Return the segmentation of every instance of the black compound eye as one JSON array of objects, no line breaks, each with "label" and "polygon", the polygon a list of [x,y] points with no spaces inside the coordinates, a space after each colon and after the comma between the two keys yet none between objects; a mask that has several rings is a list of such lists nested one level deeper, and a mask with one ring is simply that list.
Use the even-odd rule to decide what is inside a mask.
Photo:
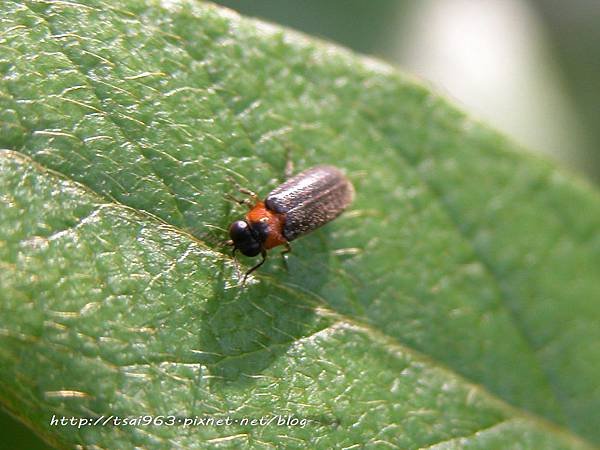
[{"label": "black compound eye", "polygon": [[252,234],[249,226],[247,222],[242,220],[239,220],[232,223],[229,228],[229,233],[230,237],[235,243],[244,241],[252,238]]},{"label": "black compound eye", "polygon": [[239,220],[232,223],[229,229],[229,233],[230,237],[233,242],[235,247],[243,254],[250,257],[258,255],[261,250],[261,245],[253,233],[248,223],[243,220]]}]

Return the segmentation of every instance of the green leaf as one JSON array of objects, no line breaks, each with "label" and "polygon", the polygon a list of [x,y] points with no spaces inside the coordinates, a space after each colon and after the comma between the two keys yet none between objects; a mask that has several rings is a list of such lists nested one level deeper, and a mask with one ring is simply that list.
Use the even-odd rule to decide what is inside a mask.
[{"label": "green leaf", "polygon": [[[224,446],[322,448],[362,446],[404,448],[585,448],[600,441],[600,326],[600,197],[596,191],[545,162],[516,150],[514,144],[461,113],[437,94],[385,65],[274,26],[241,18],[229,11],[203,4],[128,0],[117,6],[102,2],[2,2],[0,18],[0,267],[0,402],[51,444],[61,447],[145,448]],[[223,242],[228,224],[244,213],[225,200],[241,184],[264,195],[281,181],[288,152],[298,170],[327,162],[345,169],[358,193],[350,211],[329,225],[295,242],[287,273],[275,254],[243,288],[239,273]],[[241,420],[273,418],[270,425],[245,424],[61,426],[50,423],[61,416],[106,420],[144,415]],[[284,416],[309,423],[276,424]]]}]

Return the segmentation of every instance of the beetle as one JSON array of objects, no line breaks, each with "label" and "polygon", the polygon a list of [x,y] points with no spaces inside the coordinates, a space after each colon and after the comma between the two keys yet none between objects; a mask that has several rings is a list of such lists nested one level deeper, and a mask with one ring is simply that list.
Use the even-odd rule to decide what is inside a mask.
[{"label": "beetle", "polygon": [[260,201],[256,195],[249,191],[241,189],[240,191],[254,197],[255,203],[243,220],[234,221],[229,227],[230,245],[234,247],[233,256],[238,249],[242,254],[251,257],[261,255],[263,259],[244,274],[244,283],[248,275],[263,265],[267,257],[267,250],[282,245],[286,247],[282,254],[292,251],[289,242],[322,226],[339,216],[352,202],[354,195],[354,187],[339,169],[328,165],[321,165],[306,170],[292,177],[269,193],[264,201]]}]

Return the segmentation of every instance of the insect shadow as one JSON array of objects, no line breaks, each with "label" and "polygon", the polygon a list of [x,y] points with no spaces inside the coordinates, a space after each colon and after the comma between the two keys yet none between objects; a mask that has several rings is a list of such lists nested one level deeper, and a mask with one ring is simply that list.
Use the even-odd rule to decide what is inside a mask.
[{"label": "insect shadow", "polygon": [[[327,327],[331,320],[315,313],[315,307],[320,304],[317,296],[310,293],[320,291],[321,286],[327,283],[330,273],[326,261],[330,254],[327,248],[323,247],[325,231],[320,230],[316,235],[305,238],[298,246],[298,252],[288,260],[288,271],[284,269],[279,258],[273,258],[272,264],[246,285],[236,284],[236,268],[224,266],[213,283],[213,294],[205,306],[201,323],[205,325],[199,335],[199,361],[208,368],[212,386],[229,387],[251,384],[261,377],[266,370],[273,365],[281,367],[281,375],[286,368],[285,355],[291,345]],[[280,372],[278,367],[273,372]]]}]

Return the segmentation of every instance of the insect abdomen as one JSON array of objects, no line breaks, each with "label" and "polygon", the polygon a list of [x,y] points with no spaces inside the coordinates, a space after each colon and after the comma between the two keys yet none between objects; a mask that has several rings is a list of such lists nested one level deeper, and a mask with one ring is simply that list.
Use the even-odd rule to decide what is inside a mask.
[{"label": "insect abdomen", "polygon": [[316,229],[337,217],[352,202],[354,191],[353,186],[340,170],[331,166],[317,166],[301,173],[291,178],[271,192],[265,201],[266,207],[275,212],[286,215],[283,230],[284,237],[290,242],[300,236]]}]

